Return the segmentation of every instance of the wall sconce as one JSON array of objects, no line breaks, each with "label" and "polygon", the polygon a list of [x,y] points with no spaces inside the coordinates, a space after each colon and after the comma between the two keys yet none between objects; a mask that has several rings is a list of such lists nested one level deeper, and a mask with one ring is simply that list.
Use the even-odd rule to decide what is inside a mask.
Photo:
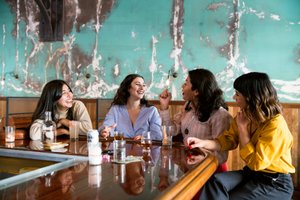
[{"label": "wall sconce", "polygon": [[168,89],[170,87],[171,83],[174,78],[177,78],[178,74],[176,71],[175,72],[173,68],[169,70],[168,73],[166,84],[166,88]]}]

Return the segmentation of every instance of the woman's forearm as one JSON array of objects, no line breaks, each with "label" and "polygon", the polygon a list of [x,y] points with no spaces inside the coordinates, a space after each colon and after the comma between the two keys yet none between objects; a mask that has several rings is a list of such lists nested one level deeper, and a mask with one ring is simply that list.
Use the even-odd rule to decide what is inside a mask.
[{"label": "woman's forearm", "polygon": [[216,151],[220,151],[221,147],[219,142],[216,140],[203,140],[204,142],[203,148],[210,150]]}]

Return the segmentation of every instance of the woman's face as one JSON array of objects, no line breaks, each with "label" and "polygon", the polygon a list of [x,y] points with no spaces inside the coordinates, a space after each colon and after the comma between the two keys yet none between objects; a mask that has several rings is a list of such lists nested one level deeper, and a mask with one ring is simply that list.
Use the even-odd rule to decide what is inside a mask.
[{"label": "woman's face", "polygon": [[138,100],[142,99],[144,97],[146,86],[144,82],[143,78],[138,77],[132,80],[134,81],[131,82],[131,86],[129,90],[130,96],[130,97],[135,99]]},{"label": "woman's face", "polygon": [[233,98],[236,102],[238,106],[242,109],[245,109],[246,107],[246,102],[245,98],[241,93],[236,90],[234,95]]},{"label": "woman's face", "polygon": [[190,77],[188,76],[185,81],[183,85],[182,86],[182,95],[184,100],[186,101],[190,101],[194,100],[194,97],[198,95],[198,92],[196,90],[192,90],[192,85],[190,81]]},{"label": "woman's face", "polygon": [[126,165],[126,177],[125,188],[129,193],[138,194],[142,193],[144,189],[145,184],[145,180],[143,172],[141,163],[140,162],[136,162],[134,163],[130,163],[130,165]]},{"label": "woman's face", "polygon": [[62,90],[62,95],[60,99],[58,101],[58,105],[59,109],[68,109],[72,107],[73,103],[73,94],[69,89],[67,85],[63,85]]}]

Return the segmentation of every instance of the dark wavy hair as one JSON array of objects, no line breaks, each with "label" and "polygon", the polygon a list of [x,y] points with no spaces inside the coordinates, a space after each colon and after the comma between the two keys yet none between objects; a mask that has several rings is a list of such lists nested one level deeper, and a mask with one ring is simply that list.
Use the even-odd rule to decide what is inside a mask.
[{"label": "dark wavy hair", "polygon": [[[126,105],[129,97],[130,97],[129,89],[131,88],[131,84],[134,79],[138,77],[144,79],[141,75],[137,74],[130,74],[125,77],[125,79],[121,82],[120,86],[117,91],[116,95],[115,95],[113,100],[111,104],[111,106],[116,105]],[[141,106],[142,105],[144,105],[147,107],[151,106],[145,98],[144,96],[140,101]]]},{"label": "dark wavy hair", "polygon": [[[191,70],[188,73],[189,78],[192,85],[192,89],[194,92],[194,90],[198,91],[199,95],[197,96],[198,100],[198,103],[196,109],[199,121],[204,122],[208,120],[212,112],[222,107],[228,110],[228,107],[225,102],[223,95],[223,91],[220,89],[213,73],[206,69],[200,68],[199,69]],[[186,111],[190,110],[190,102],[189,101],[185,109]]]},{"label": "dark wavy hair", "polygon": [[[66,85],[72,93],[72,91],[70,87],[65,81],[61,80],[53,80],[49,82],[44,86],[44,87],[36,108],[33,114],[32,121],[33,122],[37,119],[45,119],[44,113],[47,111],[51,111],[52,119],[53,121],[57,122],[58,119],[55,119],[55,112],[57,108],[57,104],[58,100],[62,97],[62,91],[63,85]],[[69,109],[67,115],[67,119],[73,120],[73,114],[72,116],[73,110],[71,109],[73,108]]]},{"label": "dark wavy hair", "polygon": [[234,88],[240,93],[244,96],[247,106],[245,110],[246,115],[248,118],[256,120],[258,123],[262,123],[271,118],[277,114],[281,113],[281,106],[277,97],[277,93],[270,80],[268,75],[265,73],[255,72],[252,72],[239,76],[234,82]]}]

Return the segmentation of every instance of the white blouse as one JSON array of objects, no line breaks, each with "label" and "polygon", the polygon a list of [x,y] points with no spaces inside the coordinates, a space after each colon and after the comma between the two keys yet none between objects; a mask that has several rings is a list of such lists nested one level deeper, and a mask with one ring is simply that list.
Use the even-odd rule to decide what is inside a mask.
[{"label": "white blouse", "polygon": [[[200,139],[214,139],[228,129],[233,118],[227,110],[222,107],[215,111],[214,110],[208,120],[204,122],[200,122],[193,106],[191,106],[191,110],[187,111],[185,109],[187,102],[182,108],[180,112],[174,115],[172,120],[170,116],[169,110],[160,110],[160,114],[162,119],[162,124],[172,124],[176,126],[176,130],[172,135],[177,135],[181,133],[185,141],[186,137],[196,137]],[[224,163],[227,160],[228,154],[227,150],[226,152],[214,152],[220,164]]]}]

